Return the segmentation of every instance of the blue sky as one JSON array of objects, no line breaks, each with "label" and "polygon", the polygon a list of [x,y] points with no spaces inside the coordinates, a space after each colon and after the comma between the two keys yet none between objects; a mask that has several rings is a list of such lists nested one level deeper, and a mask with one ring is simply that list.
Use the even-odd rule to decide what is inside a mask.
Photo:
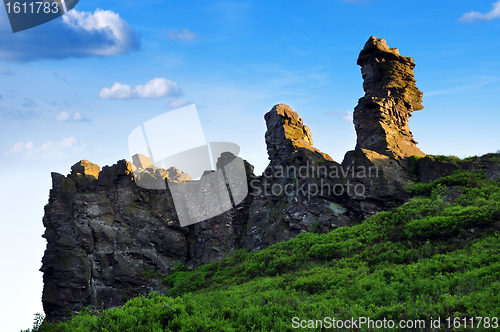
[{"label": "blue sky", "polygon": [[386,39],[389,46],[399,48],[401,55],[414,57],[417,86],[423,93],[424,109],[412,114],[410,127],[421,150],[428,154],[443,154],[464,157],[499,151],[500,39],[500,1],[464,1],[328,0],[303,2],[279,1],[92,1],[81,0],[74,10],[52,22],[15,34],[11,32],[5,9],[0,10],[0,167],[3,171],[1,202],[1,231],[0,316],[2,330],[17,331],[30,326],[35,312],[41,312],[42,273],[38,271],[45,244],[41,219],[51,185],[50,172],[69,173],[71,165],[84,158],[103,166],[128,157],[127,137],[132,130],[149,119],[190,103],[197,106],[207,141],[226,141],[240,144],[242,156],[262,171],[267,163],[264,114],[278,103],[289,104],[311,129],[315,146],[340,163],[346,151],[355,148],[355,136],[351,116],[358,99],[363,96],[361,73],[355,59],[370,35]]}]

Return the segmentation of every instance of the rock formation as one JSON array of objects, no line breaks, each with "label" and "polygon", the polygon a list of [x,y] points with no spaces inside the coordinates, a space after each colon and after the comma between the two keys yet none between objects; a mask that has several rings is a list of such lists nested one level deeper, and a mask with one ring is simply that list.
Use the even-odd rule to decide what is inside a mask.
[{"label": "rock formation", "polygon": [[141,191],[132,182],[132,164],[123,160],[110,167],[106,166],[97,174],[98,166],[83,160],[72,167],[72,173],[66,177],[60,174],[52,173],[53,186],[43,220],[46,231],[43,237],[48,241],[41,270],[44,274],[44,289],[42,299],[46,315],[49,320],[59,320],[68,318],[71,313],[79,310],[82,306],[91,305],[98,307],[119,306],[132,297],[147,294],[152,291],[161,289],[160,281],[147,274],[152,270],[165,270],[187,257],[188,246],[186,240],[187,229],[181,229],[175,219],[175,212],[168,192],[155,190]]},{"label": "rock formation", "polygon": [[[100,309],[123,305],[130,298],[155,291],[164,292],[167,286],[162,283],[162,275],[171,271],[178,263],[185,263],[191,269],[207,263],[220,261],[239,248],[262,249],[278,242],[288,240],[303,232],[327,232],[334,228],[352,225],[375,213],[403,203],[407,197],[405,187],[413,180],[429,181],[461,167],[480,168],[476,163],[447,164],[429,157],[422,158],[412,165],[413,174],[409,174],[408,156],[426,156],[417,148],[407,124],[412,111],[421,109],[422,93],[416,88],[412,70],[414,66],[412,59],[400,56],[397,49],[388,48],[384,40],[371,37],[360,54],[358,64],[362,67],[363,85],[365,92],[354,112],[354,123],[358,138],[355,150],[347,152],[341,165],[314,147],[311,132],[295,111],[285,104],[275,105],[265,116],[267,128],[265,136],[270,163],[263,174],[256,177],[252,165],[241,159],[246,175],[235,180],[248,186],[248,196],[234,208],[215,217],[181,228],[179,217],[183,211],[176,211],[169,185],[181,185],[192,181],[189,175],[173,168],[166,170],[153,166],[149,158],[139,155],[133,157],[132,163],[122,159],[112,166],[100,167],[84,160],[74,165],[68,176],[52,173],[52,189],[43,220],[47,245],[41,270],[44,274],[43,306],[48,320],[64,320],[88,304]],[[225,151],[217,161],[218,170],[224,165],[224,177],[234,178],[231,163],[237,157]],[[497,164],[486,172],[488,177],[500,178],[500,169]],[[137,184],[143,181],[151,184],[147,190]],[[490,162],[481,159],[481,165]]]},{"label": "rock formation", "polygon": [[400,159],[414,155],[421,156],[426,155],[416,147],[416,143],[408,126],[408,122],[412,112],[422,109],[422,93],[416,87],[413,72],[415,65],[411,57],[400,56],[398,48],[389,48],[384,40],[372,36],[366,43],[357,60],[357,64],[361,66],[365,96],[361,98],[353,114],[353,118],[357,136],[357,144],[356,149],[367,149],[396,159]]},{"label": "rock formation", "polygon": [[[43,258],[44,288],[42,299],[47,320],[63,320],[89,304],[101,309],[122,305],[130,298],[156,291],[165,292],[160,276],[172,270],[177,263],[184,263],[190,268],[221,260],[239,248],[261,249],[280,241],[289,240],[301,232],[312,231],[327,232],[333,228],[352,224],[357,221],[355,213],[347,208],[347,194],[337,195],[327,192],[310,195],[309,185],[319,186],[320,181],[343,188],[342,180],[337,177],[329,178],[325,167],[341,167],[327,155],[312,147],[311,134],[300,118],[290,107],[281,104],[275,106],[266,116],[268,130],[266,134],[271,162],[266,175],[255,176],[251,165],[244,161],[246,176],[245,181],[250,193],[237,207],[210,219],[185,227],[181,227],[169,188],[163,189],[142,189],[135,181],[179,183],[190,179],[187,174],[175,169],[163,170],[152,165],[148,157],[136,155],[132,163],[122,160],[113,166],[101,168],[85,160],[74,165],[68,177],[52,172],[53,185],[43,221],[46,231],[47,248]],[[223,152],[217,163],[218,167],[229,164],[236,156]],[[280,170],[286,171],[287,167],[294,172],[278,174]],[[226,173],[233,171],[226,167]]]},{"label": "rock formation", "polygon": [[297,113],[292,110],[290,106],[283,104],[278,104],[273,107],[264,117],[266,121],[267,130],[265,136],[270,163],[270,166],[278,165],[283,162],[283,158],[287,157],[301,148],[310,150],[319,154],[326,160],[332,161],[331,157],[326,154],[322,153],[317,149],[313,147],[313,142],[311,132],[309,128],[303,124],[303,120],[299,117]]},{"label": "rock formation", "polygon": [[247,236],[243,246],[257,249],[264,248],[277,242],[288,240],[303,232],[313,231],[326,232],[337,227],[350,225],[357,221],[357,214],[347,208],[348,198],[345,181],[340,170],[341,166],[326,154],[313,147],[311,133],[308,127],[304,125],[301,117],[287,105],[281,104],[274,106],[265,116],[267,128],[265,136],[270,163],[264,171],[262,176],[253,178],[250,183],[253,197],[249,213],[250,218],[247,222],[247,228],[251,230]]},{"label": "rock formation", "polygon": [[407,157],[414,156],[421,157],[425,155],[418,147],[408,126],[408,122],[412,112],[422,109],[422,93],[416,87],[413,72],[415,65],[412,58],[401,56],[398,49],[388,47],[386,41],[372,36],[366,43],[359,55],[357,62],[361,67],[365,95],[360,99],[353,113],[353,119],[357,137],[356,150],[347,152],[342,163],[343,168],[350,166],[360,169],[377,169],[377,172],[367,173],[366,178],[356,179],[349,175],[348,179],[355,184],[360,183],[366,188],[365,198],[359,199],[355,197],[354,203],[366,218],[391,206],[399,205],[407,198],[405,188],[412,180],[408,173],[408,164]]}]

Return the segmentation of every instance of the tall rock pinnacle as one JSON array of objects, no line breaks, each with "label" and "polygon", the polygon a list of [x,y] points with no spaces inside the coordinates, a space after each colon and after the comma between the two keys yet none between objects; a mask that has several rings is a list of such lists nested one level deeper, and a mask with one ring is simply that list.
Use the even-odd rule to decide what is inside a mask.
[{"label": "tall rock pinnacle", "polygon": [[386,41],[372,36],[366,43],[357,60],[357,64],[361,66],[365,96],[360,99],[353,115],[354,123],[357,135],[357,149],[367,149],[397,159],[401,159],[413,155],[426,156],[418,147],[408,126],[408,122],[412,112],[422,109],[422,92],[416,88],[413,70],[415,66],[412,58],[399,55],[399,49],[387,47]]}]

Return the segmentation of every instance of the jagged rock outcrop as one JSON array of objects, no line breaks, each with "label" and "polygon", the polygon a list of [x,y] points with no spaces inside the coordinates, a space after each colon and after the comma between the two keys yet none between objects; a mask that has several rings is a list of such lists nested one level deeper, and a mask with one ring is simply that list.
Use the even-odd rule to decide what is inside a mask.
[{"label": "jagged rock outcrop", "polygon": [[[407,157],[415,155],[420,158],[426,155],[417,148],[407,124],[412,111],[421,109],[422,93],[416,88],[412,70],[414,66],[412,59],[400,56],[397,49],[388,48],[384,40],[371,37],[360,54],[358,64],[362,67],[363,85],[365,92],[354,112],[354,122],[358,140],[355,150],[347,152],[341,165],[314,147],[311,132],[296,112],[284,104],[275,105],[265,116],[267,128],[265,136],[270,164],[261,176],[256,176],[252,165],[240,159],[232,163],[238,157],[229,152],[222,152],[217,162],[217,169],[225,169],[217,185],[221,191],[227,188],[233,204],[236,193],[229,185],[249,190],[247,197],[233,208],[217,216],[182,228],[178,217],[188,212],[175,208],[171,188],[191,182],[196,186],[203,176],[212,174],[213,170],[207,170],[200,180],[193,181],[187,174],[176,168],[163,169],[152,165],[150,159],[142,155],[133,156],[132,163],[121,159],[116,165],[100,167],[84,160],[74,165],[68,176],[52,173],[52,189],[43,220],[47,245],[41,270],[44,274],[43,306],[48,320],[63,320],[87,305],[102,308],[120,306],[133,297],[154,291],[165,292],[167,285],[162,284],[162,275],[169,272],[179,263],[185,263],[190,268],[222,260],[239,248],[262,249],[278,242],[288,240],[303,232],[327,232],[336,227],[353,225],[378,212],[403,203],[407,198],[405,187],[413,180],[429,181],[460,168],[477,169],[489,165],[485,172],[489,178],[500,178],[498,155],[477,162],[447,163],[431,158],[413,159],[411,167]],[[186,200],[187,209],[196,209],[196,201]],[[451,201],[461,195],[458,190],[446,196]],[[245,176],[241,176],[236,164],[243,165]],[[199,183],[199,194],[203,197],[203,182]]]},{"label": "jagged rock outcrop", "polygon": [[188,249],[186,234],[190,231],[179,227],[169,193],[165,191],[151,190],[147,191],[141,190],[133,184],[132,164],[123,160],[110,167],[106,166],[97,174],[98,166],[83,160],[72,167],[72,173],[66,177],[60,174],[52,173],[53,188],[50,193],[49,202],[45,208],[44,225],[46,229],[44,237],[47,241],[47,248],[43,257],[44,289],[42,299],[46,315],[49,320],[59,320],[68,318],[72,312],[78,311],[83,306],[109,307],[118,306],[134,296],[145,295],[154,290],[161,290],[163,286],[149,271],[164,271],[186,258]]},{"label": "jagged rock outcrop", "polygon": [[412,112],[422,109],[422,92],[416,88],[413,72],[415,65],[412,58],[399,55],[398,48],[388,48],[386,41],[372,36],[367,42],[358,57],[357,64],[361,66],[365,96],[361,98],[353,114],[353,118],[357,136],[357,149],[371,150],[396,159],[400,159],[414,155],[419,156],[426,155],[418,149],[408,126],[408,122]]},{"label": "jagged rock outcrop", "polygon": [[313,147],[313,142],[311,132],[309,128],[303,124],[302,118],[287,105],[283,104],[278,104],[273,107],[264,117],[266,121],[267,130],[265,136],[266,144],[271,166],[283,164],[283,160],[299,149],[306,149],[321,155],[323,159],[332,161],[331,157],[326,154],[322,153],[317,149]]},{"label": "jagged rock outcrop", "polygon": [[347,193],[345,179],[340,171],[341,166],[326,154],[313,147],[311,133],[308,127],[304,125],[301,117],[287,105],[280,104],[274,106],[265,116],[267,128],[265,136],[270,163],[264,171],[262,176],[253,178],[250,183],[252,190],[253,199],[250,207],[247,229],[251,232],[245,237],[244,247],[257,248],[264,248],[274,243],[290,239],[301,233],[310,231],[325,232],[337,227],[351,225],[358,221],[357,214],[353,211],[347,208],[349,198]]},{"label": "jagged rock outcrop", "polygon": [[[358,221],[356,213],[348,208],[348,195],[343,193],[345,184],[340,176],[329,177],[329,169],[341,167],[327,155],[312,147],[311,134],[298,115],[288,106],[281,104],[274,107],[267,115],[270,165],[263,176],[255,176],[251,165],[243,161],[246,177],[241,179],[251,193],[234,208],[213,218],[185,227],[180,226],[169,185],[189,180],[188,175],[176,169],[163,170],[154,166],[147,157],[135,155],[132,163],[122,160],[110,167],[106,166],[102,168],[87,161],[78,162],[67,177],[53,172],[53,185],[43,221],[46,228],[47,249],[43,258],[44,290],[42,300],[48,320],[64,320],[84,306],[91,305],[100,308],[105,308],[123,305],[128,299],[154,291],[166,291],[159,276],[172,270],[177,263],[184,263],[190,268],[221,260],[239,248],[261,249],[278,242],[290,239],[303,231],[327,232],[333,228],[352,224]],[[218,168],[224,166],[225,176],[234,178],[231,163],[237,157],[229,153],[222,153],[217,163]],[[165,189],[143,189],[135,181],[153,182],[160,188],[161,181],[167,184]],[[317,191],[321,184],[332,187],[336,184],[339,194]]]}]

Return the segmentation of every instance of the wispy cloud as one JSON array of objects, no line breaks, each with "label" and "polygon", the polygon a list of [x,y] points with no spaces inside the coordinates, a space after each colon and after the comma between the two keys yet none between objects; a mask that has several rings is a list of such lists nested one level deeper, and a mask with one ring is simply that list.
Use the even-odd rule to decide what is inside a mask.
[{"label": "wispy cloud", "polygon": [[353,115],[352,111],[348,110],[350,111],[336,111],[326,112],[325,114],[329,116],[333,117],[338,120],[349,122],[352,122],[353,120]]},{"label": "wispy cloud", "polygon": [[143,85],[139,85],[132,89],[129,85],[116,82],[114,84],[111,88],[104,87],[99,93],[99,97],[104,98],[126,99],[133,98],[151,98],[153,99],[163,97],[174,97],[179,96],[182,92],[177,83],[163,78],[156,78]]},{"label": "wispy cloud", "polygon": [[56,117],[56,121],[63,122],[87,122],[91,121],[84,117],[81,113],[77,112],[76,111],[73,115],[71,112],[65,111],[61,111]]},{"label": "wispy cloud", "polygon": [[44,143],[37,147],[33,142],[16,142],[13,147],[8,150],[7,156],[20,157],[28,159],[59,159],[67,155],[72,155],[82,153],[84,149],[84,145],[78,141],[75,137],[71,136],[55,142],[51,141]]},{"label": "wispy cloud", "polygon": [[172,100],[166,107],[170,109],[176,109],[193,103],[191,102],[186,99],[174,99],[176,100]]},{"label": "wispy cloud", "polygon": [[34,111],[30,109],[9,108],[1,106],[0,107],[0,118],[2,118],[6,120],[25,120],[30,119],[36,116],[37,116],[37,112]]},{"label": "wispy cloud", "polygon": [[498,1],[492,4],[492,10],[484,14],[475,11],[471,11],[467,13],[466,13],[461,17],[458,20],[465,23],[471,23],[479,20],[480,21],[490,21],[497,18],[500,18],[500,1]]},{"label": "wispy cloud", "polygon": [[473,91],[481,88],[487,85],[500,82],[500,77],[494,77],[485,76],[481,77],[475,77],[470,80],[478,80],[478,82],[471,84],[445,89],[426,92],[424,92],[424,96],[428,97],[430,96],[448,94],[460,93]]},{"label": "wispy cloud", "polygon": [[181,32],[170,30],[168,34],[169,39],[174,40],[178,39],[181,40],[192,40],[198,36],[193,32],[187,29],[183,28]]},{"label": "wispy cloud", "polygon": [[3,68],[0,68],[0,75],[12,75],[15,74],[11,71]]},{"label": "wispy cloud", "polygon": [[[14,34],[0,34],[0,60],[21,62],[25,62],[43,59],[57,59],[73,57],[109,56],[140,50],[140,35],[124,20],[115,11],[96,9],[94,13],[72,10],[63,16],[61,20],[57,20],[36,28]],[[10,29],[6,16],[0,19],[0,28],[6,30]]]},{"label": "wispy cloud", "polygon": [[31,99],[29,98],[24,98],[24,100],[22,104],[22,107],[27,108],[32,108],[38,106],[38,104]]}]

